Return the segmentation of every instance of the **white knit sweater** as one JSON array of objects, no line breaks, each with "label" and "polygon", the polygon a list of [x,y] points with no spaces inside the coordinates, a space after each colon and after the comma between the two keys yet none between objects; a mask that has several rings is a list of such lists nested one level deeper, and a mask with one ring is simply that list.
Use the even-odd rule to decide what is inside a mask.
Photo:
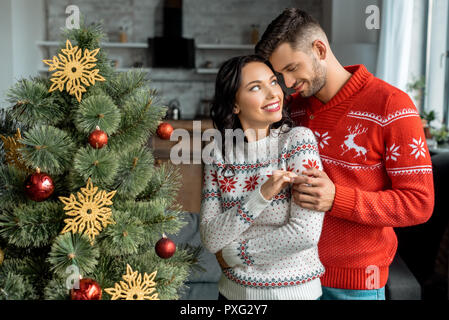
[{"label": "white knit sweater", "polygon": [[[203,244],[212,254],[222,250],[223,257],[231,268],[224,270],[219,283],[219,292],[230,300],[315,300],[322,295],[320,277],[324,272],[324,268],[319,259],[317,246],[321,233],[324,213],[304,209],[296,205],[291,199],[290,187],[283,190],[269,202],[260,194],[260,188],[267,180],[274,170],[288,170],[298,174],[310,167],[322,168],[315,137],[309,129],[298,126],[287,133],[279,134],[279,130],[275,130],[266,138],[254,142],[236,146],[232,152],[234,161],[225,165],[221,152],[215,151],[212,164],[205,164],[203,195],[201,211],[200,233]],[[238,160],[240,155],[244,155],[243,162]]]}]

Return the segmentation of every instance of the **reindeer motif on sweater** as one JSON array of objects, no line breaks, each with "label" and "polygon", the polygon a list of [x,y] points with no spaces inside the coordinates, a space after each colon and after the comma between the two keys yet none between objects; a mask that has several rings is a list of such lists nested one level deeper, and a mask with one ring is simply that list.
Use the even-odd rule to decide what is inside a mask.
[{"label": "reindeer motif on sweater", "polygon": [[367,132],[369,130],[365,127],[362,131],[362,126],[358,123],[353,130],[351,125],[350,127],[349,125],[348,130],[349,134],[345,136],[346,140],[344,142],[341,146],[343,150],[342,156],[346,153],[351,150],[353,150],[357,153],[354,159],[363,156],[366,162],[366,155],[368,151],[367,149],[356,144],[354,140],[357,136],[361,135]]}]

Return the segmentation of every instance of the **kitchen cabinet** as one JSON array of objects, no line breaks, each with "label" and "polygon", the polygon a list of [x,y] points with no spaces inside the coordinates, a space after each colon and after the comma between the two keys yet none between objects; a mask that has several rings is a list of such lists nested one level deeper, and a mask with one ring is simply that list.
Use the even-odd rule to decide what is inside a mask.
[{"label": "kitchen cabinet", "polygon": [[[199,213],[201,205],[201,196],[203,180],[203,172],[204,164],[193,164],[193,161],[187,164],[178,164],[182,178],[182,184],[178,193],[177,200],[182,207],[184,211],[195,213]],[[163,140],[156,135],[151,138],[150,143],[155,159],[156,165],[171,161],[170,158],[170,149],[177,144],[180,140],[177,141]],[[204,147],[208,142],[202,142],[198,145],[193,143],[193,120],[166,120],[165,122],[170,123],[174,129],[184,129],[189,132],[190,140],[190,159],[193,160],[193,155],[198,153],[201,154]],[[203,119],[201,122],[201,131],[203,132],[207,129],[213,128],[212,120],[208,119]]]}]

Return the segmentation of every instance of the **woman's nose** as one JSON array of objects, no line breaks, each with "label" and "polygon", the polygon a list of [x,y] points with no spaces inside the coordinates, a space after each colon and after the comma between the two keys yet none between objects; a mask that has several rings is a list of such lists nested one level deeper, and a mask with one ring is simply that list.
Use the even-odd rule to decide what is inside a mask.
[{"label": "woman's nose", "polygon": [[276,92],[275,88],[271,87],[269,87],[267,91],[266,97],[267,99],[271,99],[276,96]]}]

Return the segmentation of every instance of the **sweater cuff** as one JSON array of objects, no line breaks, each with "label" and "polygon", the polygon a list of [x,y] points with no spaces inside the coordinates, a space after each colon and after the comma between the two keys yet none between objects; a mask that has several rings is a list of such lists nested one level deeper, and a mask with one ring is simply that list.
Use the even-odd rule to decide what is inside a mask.
[{"label": "sweater cuff", "polygon": [[228,245],[222,249],[222,257],[223,259],[230,268],[234,267],[239,264],[242,264],[241,258],[238,254],[239,243],[235,242],[233,242]]},{"label": "sweater cuff", "polygon": [[335,197],[332,209],[329,213],[333,216],[339,218],[350,220],[354,212],[355,202],[355,189],[338,185],[335,185],[336,190]]},{"label": "sweater cuff", "polygon": [[260,189],[262,189],[260,187],[252,193],[250,195],[247,199],[242,205],[244,205],[245,209],[252,215],[257,216],[273,201],[271,200],[266,200],[261,193]]}]

